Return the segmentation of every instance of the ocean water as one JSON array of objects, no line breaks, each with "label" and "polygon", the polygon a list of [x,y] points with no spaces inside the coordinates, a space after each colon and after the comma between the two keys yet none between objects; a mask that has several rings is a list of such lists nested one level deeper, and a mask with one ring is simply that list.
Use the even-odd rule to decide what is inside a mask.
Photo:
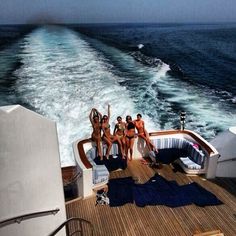
[{"label": "ocean water", "polygon": [[137,113],[143,114],[147,130],[152,131],[175,128],[179,128],[179,115],[181,111],[186,111],[186,128],[193,130],[201,135],[209,141],[218,133],[236,124],[236,24],[134,24],[126,24],[104,25],[76,25],[28,27],[16,26],[0,26],[0,106],[15,104],[20,104],[45,116],[57,122],[57,126],[60,146],[61,166],[67,166],[74,163],[72,148],[72,142],[79,139],[90,137],[92,128],[88,118],[91,108],[95,107],[103,114],[107,114],[107,105],[111,103],[111,125],[113,129],[117,115],[124,117],[129,114],[135,117]]}]

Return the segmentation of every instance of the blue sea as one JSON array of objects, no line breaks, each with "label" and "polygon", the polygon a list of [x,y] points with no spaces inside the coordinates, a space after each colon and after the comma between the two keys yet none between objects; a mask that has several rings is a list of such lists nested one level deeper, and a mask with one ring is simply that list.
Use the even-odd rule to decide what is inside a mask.
[{"label": "blue sea", "polygon": [[135,117],[138,112],[142,114],[148,131],[179,128],[179,115],[181,111],[186,111],[186,128],[193,130],[201,135],[209,141],[219,133],[231,126],[236,126],[236,24],[98,24],[94,25],[74,25],[20,26],[14,25],[0,26],[0,106],[15,104],[20,104],[45,116],[57,122],[57,126],[60,146],[61,166],[73,165],[72,142],[78,139],[90,137],[92,129],[88,118],[91,108],[95,107],[103,114],[107,114],[107,105],[111,103],[111,124],[113,129],[116,117],[120,115],[124,117],[129,114]]}]

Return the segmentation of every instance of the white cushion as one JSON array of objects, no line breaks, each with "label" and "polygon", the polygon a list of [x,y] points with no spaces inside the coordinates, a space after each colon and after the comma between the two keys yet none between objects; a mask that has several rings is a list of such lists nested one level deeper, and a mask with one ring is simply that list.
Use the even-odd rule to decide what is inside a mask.
[{"label": "white cushion", "polygon": [[201,166],[194,162],[188,157],[180,157],[180,159],[186,168],[187,167],[189,169],[197,169],[197,170],[201,169]]}]

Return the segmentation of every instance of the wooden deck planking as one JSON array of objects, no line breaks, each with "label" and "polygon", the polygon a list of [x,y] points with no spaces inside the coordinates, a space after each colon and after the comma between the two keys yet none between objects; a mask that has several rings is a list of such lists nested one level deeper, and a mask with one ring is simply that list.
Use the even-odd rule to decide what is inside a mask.
[{"label": "wooden deck planking", "polygon": [[[187,176],[183,173],[179,172],[174,172],[172,167],[164,164],[162,169],[152,169],[138,161],[133,161],[128,163],[128,168],[124,171],[111,172],[111,178],[115,178],[132,176],[141,183],[145,182],[157,172],[169,180],[175,180],[180,184],[186,184],[195,181],[203,187],[215,194],[225,204],[218,206],[208,206],[203,208],[193,205],[175,208],[171,208],[164,206],[147,206],[143,208],[138,207],[134,204],[129,204],[119,207],[114,207],[95,205],[96,200],[95,196],[87,199],[76,201],[66,205],[67,213],[67,218],[75,216],[84,218],[92,222],[95,230],[94,235],[119,235],[130,236],[141,235],[180,236],[190,235],[198,231],[202,232],[219,229],[223,232],[225,236],[231,236],[236,235],[236,219],[234,215],[236,212],[236,197],[221,187],[227,185],[228,181],[224,179],[224,181],[218,180],[216,182],[206,181],[202,176]],[[236,183],[230,180],[230,183]],[[234,189],[231,185],[230,188]],[[217,182],[221,184],[216,184]]]}]

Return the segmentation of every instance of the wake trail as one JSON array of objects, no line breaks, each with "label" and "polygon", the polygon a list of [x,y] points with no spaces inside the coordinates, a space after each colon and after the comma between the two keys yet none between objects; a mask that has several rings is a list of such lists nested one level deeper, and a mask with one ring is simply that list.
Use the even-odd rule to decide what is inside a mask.
[{"label": "wake trail", "polygon": [[17,84],[17,92],[25,103],[31,105],[39,113],[57,122],[61,158],[62,166],[74,164],[72,150],[72,142],[78,139],[89,137],[92,131],[91,125],[89,119],[90,110],[95,107],[103,114],[107,114],[107,105],[111,103],[111,120],[113,125],[118,115],[134,114],[134,104],[128,91],[118,83],[113,74],[107,69],[102,57],[74,32],[67,29],[59,28],[41,28],[29,35],[24,41],[22,55],[23,66],[14,73],[18,77]]}]

